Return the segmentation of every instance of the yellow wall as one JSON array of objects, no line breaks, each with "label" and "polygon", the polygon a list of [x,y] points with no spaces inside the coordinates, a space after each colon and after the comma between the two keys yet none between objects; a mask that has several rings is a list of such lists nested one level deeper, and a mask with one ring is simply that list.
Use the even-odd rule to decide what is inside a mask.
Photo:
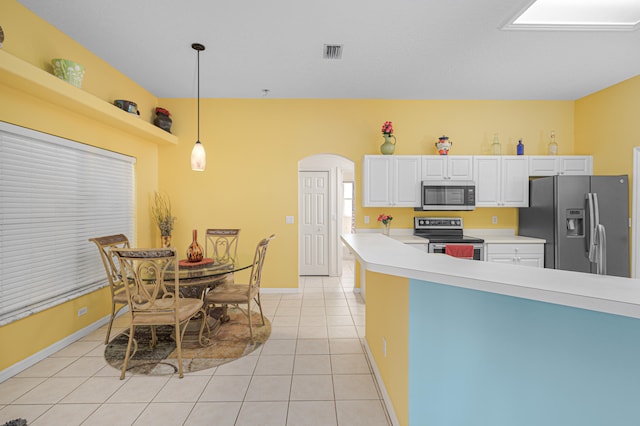
[{"label": "yellow wall", "polygon": [[[518,138],[523,137],[527,154],[544,154],[551,128],[557,132],[561,154],[573,153],[573,101],[415,101],[284,99],[202,99],[201,104],[202,118],[200,138],[207,151],[207,168],[205,172],[192,172],[186,168],[196,135],[196,99],[161,99],[162,105],[171,111],[174,121],[172,132],[180,138],[179,145],[160,148],[160,188],[170,195],[177,218],[173,239],[178,248],[186,249],[191,240],[191,230],[196,227],[201,233],[208,227],[242,227],[241,244],[246,248],[274,231],[278,236],[270,247],[269,261],[265,264],[264,287],[297,287],[297,225],[285,225],[285,215],[297,216],[297,166],[301,159],[315,154],[332,153],[350,159],[355,162],[356,198],[361,192],[362,158],[364,154],[377,154],[382,141],[380,127],[385,120],[393,120],[398,142],[396,154],[435,154],[434,144],[440,134],[447,134],[453,142],[452,154],[487,154],[494,132],[500,133],[506,155],[513,152]],[[513,228],[517,226],[517,209],[495,208],[460,214],[469,228]],[[394,215],[393,227],[413,229],[414,210],[410,208],[381,209],[361,207],[361,203],[356,199],[356,224],[357,228],[379,228],[375,218],[382,212]],[[498,225],[491,225],[491,218],[498,215]],[[370,216],[371,224],[364,225],[364,215]]]},{"label": "yellow wall", "polygon": [[[396,416],[401,425],[408,425],[409,357],[409,280],[405,278],[366,271],[366,339],[394,408]],[[387,355],[383,354],[383,338],[387,343]]]},{"label": "yellow wall", "polygon": [[633,165],[632,149],[640,144],[640,75],[580,99],[575,102],[576,120],[576,153],[593,154],[596,159],[594,163],[594,174],[627,174],[632,175]]},{"label": "yellow wall", "polygon": [[[149,217],[149,196],[157,189],[158,163],[158,146],[152,142],[137,137],[90,119],[76,112],[58,107],[0,83],[0,120],[136,157],[136,242],[143,246],[153,245],[157,232]],[[110,92],[115,92],[115,88],[132,90],[144,104],[155,105],[155,97],[129,81],[116,71],[49,25],[45,23],[12,0],[3,0],[0,4],[0,14],[6,38],[2,48],[11,54],[46,70],[49,59],[58,56],[67,56],[87,65],[87,76],[82,88],[110,102]],[[110,309],[109,292],[106,288],[0,328],[0,347],[13,349],[0,351],[0,371],[72,334],[107,315]],[[78,309],[86,306],[89,313],[79,318],[77,314]]]}]

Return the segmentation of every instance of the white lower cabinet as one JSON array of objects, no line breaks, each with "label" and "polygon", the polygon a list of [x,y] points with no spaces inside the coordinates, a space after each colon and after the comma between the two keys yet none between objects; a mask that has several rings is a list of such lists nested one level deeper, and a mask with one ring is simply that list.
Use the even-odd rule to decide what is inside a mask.
[{"label": "white lower cabinet", "polygon": [[527,266],[544,268],[544,244],[516,244],[488,243],[485,246],[485,259],[489,262],[513,264]]}]

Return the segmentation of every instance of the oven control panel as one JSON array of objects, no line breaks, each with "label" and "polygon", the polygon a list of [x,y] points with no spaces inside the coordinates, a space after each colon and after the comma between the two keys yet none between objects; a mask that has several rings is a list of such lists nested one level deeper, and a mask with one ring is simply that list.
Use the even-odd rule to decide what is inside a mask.
[{"label": "oven control panel", "polygon": [[414,229],[463,229],[463,218],[444,218],[422,217],[414,217]]}]

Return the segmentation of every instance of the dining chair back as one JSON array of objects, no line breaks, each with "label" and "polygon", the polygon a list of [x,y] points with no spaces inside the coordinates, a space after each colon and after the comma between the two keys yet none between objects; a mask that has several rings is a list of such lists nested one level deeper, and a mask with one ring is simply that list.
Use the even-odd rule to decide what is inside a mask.
[{"label": "dining chair back", "polygon": [[223,285],[216,287],[207,293],[205,297],[205,302],[208,306],[217,304],[224,305],[242,305],[247,305],[247,310],[244,312],[248,319],[251,340],[253,343],[253,328],[251,314],[251,306],[253,302],[258,305],[263,326],[265,324],[260,297],[260,288],[264,263],[268,246],[270,241],[275,238],[275,233],[269,237],[262,240],[257,244],[254,256],[249,282],[248,284],[237,284]]},{"label": "dining chair back", "polygon": [[[183,378],[182,351],[182,342],[184,333],[191,318],[199,313],[204,315],[202,300],[197,298],[188,298],[180,297],[178,271],[179,266],[176,250],[172,248],[160,249],[112,249],[119,260],[121,271],[132,281],[131,285],[125,286],[128,301],[130,322],[129,339],[120,378],[124,379],[128,361],[132,355],[131,348],[134,338],[136,326],[151,326],[152,336],[150,344],[153,350],[157,341],[155,326],[162,325],[173,325],[175,329],[175,339],[177,348],[179,377]],[[202,320],[200,335],[204,324]],[[134,352],[137,348],[136,342]]]},{"label": "dining chair back", "polygon": [[114,248],[130,248],[129,240],[125,235],[121,234],[92,238],[88,240],[97,245],[104,268],[108,279],[111,296],[111,313],[105,341],[105,345],[109,342],[110,334],[115,317],[121,309],[127,306],[127,297],[124,286],[124,282],[121,277],[119,261],[111,251]]},{"label": "dining chair back", "polygon": [[[205,239],[205,257],[213,259],[217,263],[227,263],[236,258],[239,239],[240,229],[207,229]],[[234,275],[232,271],[231,273],[221,275],[209,286],[212,288],[219,285],[233,284],[234,280]]]},{"label": "dining chair back", "polygon": [[215,262],[225,263],[236,257],[239,237],[240,229],[206,229],[205,246],[205,257],[212,258]]}]

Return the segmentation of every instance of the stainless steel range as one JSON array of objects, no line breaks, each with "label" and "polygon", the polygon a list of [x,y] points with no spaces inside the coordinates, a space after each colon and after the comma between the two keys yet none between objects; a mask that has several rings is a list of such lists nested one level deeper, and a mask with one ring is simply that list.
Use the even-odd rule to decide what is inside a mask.
[{"label": "stainless steel range", "polygon": [[444,218],[422,217],[414,217],[414,235],[425,238],[429,240],[428,249],[428,253],[445,253],[446,245],[472,245],[474,248],[474,260],[484,260],[484,240],[479,238],[472,237],[464,235],[463,230],[463,218]]}]

